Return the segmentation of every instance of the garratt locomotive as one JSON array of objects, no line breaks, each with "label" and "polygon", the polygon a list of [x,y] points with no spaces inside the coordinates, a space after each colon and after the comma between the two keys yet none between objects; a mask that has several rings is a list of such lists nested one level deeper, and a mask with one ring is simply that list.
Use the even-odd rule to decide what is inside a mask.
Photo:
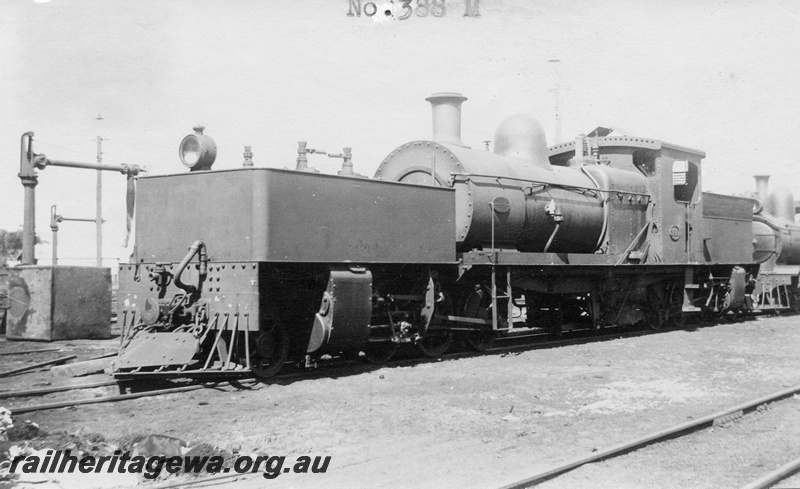
[{"label": "garratt locomotive", "polygon": [[[388,359],[400,344],[413,344],[430,357],[441,355],[458,336],[480,351],[500,336],[543,330],[558,335],[564,328],[622,326],[645,322],[654,328],[682,324],[686,316],[748,309],[759,268],[754,256],[753,199],[702,192],[700,151],[656,140],[593,134],[548,149],[541,124],[527,116],[510,116],[496,130],[493,152],[467,147],[460,137],[462,95],[441,92],[428,98],[433,108],[433,137],[400,145],[385,158],[372,179],[353,174],[348,148],[340,175],[325,175],[308,168],[306,154],[315,151],[300,143],[296,170],[253,167],[248,157],[241,169],[211,171],[216,148],[200,127],[180,144],[181,159],[190,172],[138,179],[135,249],[131,262],[120,266],[119,317],[125,338],[114,371],[118,378],[155,376],[274,375],[290,357],[311,362],[322,354],[361,356],[376,362]],[[758,252],[770,242],[758,240]]]}]

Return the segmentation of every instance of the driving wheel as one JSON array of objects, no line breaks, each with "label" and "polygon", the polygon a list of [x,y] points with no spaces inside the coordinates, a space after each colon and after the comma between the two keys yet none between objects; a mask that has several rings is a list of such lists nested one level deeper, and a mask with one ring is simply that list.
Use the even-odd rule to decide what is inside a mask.
[{"label": "driving wheel", "polygon": [[363,358],[367,361],[374,364],[381,364],[390,360],[398,349],[399,345],[396,343],[389,341],[384,342],[377,342],[368,344],[363,351]]},{"label": "driving wheel", "polygon": [[441,332],[443,333],[432,334],[418,340],[417,340],[416,344],[425,356],[433,358],[443,355],[450,347],[453,341],[453,335],[451,331]]},{"label": "driving wheel", "polygon": [[256,377],[264,379],[272,377],[278,373],[288,358],[289,350],[289,338],[283,326],[279,324],[274,324],[269,331],[261,331],[251,348],[252,349],[250,358],[251,368]]}]

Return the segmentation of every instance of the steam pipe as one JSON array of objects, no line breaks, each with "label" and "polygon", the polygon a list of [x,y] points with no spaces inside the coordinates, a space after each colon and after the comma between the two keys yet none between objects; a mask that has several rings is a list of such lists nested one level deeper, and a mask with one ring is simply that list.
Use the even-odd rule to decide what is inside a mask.
[{"label": "steam pipe", "polygon": [[[602,199],[603,207],[603,217],[602,228],[600,236],[595,247],[596,251],[601,248],[607,234],[610,209],[610,192]],[[596,179],[588,172],[584,166],[581,166],[580,169],[592,182],[599,190],[600,186]]]},{"label": "steam pipe", "polygon": [[549,250],[559,230],[561,222],[556,222],[555,228],[550,237],[543,250],[543,253],[547,253]]},{"label": "steam pipe", "polygon": [[176,286],[190,294],[194,294],[198,291],[198,287],[193,285],[186,284],[181,281],[181,275],[192,259],[199,253],[199,269],[200,283],[203,282],[207,274],[207,264],[208,260],[205,245],[202,241],[198,240],[191,245],[187,254],[180,263],[174,277],[174,283]]}]

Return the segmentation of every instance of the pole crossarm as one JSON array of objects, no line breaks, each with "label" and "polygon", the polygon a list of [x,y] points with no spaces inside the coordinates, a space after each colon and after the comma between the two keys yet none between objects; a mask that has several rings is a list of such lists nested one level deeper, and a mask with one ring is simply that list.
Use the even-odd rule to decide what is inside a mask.
[{"label": "pole crossarm", "polygon": [[85,222],[96,222],[96,218],[68,218],[59,216],[61,222],[62,221],[66,221]]},{"label": "pole crossarm", "polygon": [[58,223],[67,221],[74,222],[96,222],[96,218],[77,218],[65,217],[61,215],[57,214],[56,205],[51,205],[51,221],[50,226],[55,233],[58,229]]}]

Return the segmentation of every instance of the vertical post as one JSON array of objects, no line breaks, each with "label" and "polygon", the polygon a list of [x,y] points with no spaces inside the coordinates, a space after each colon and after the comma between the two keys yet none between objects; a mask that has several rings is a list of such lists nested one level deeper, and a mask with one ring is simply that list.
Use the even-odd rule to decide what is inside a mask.
[{"label": "vertical post", "polygon": [[560,95],[559,91],[560,87],[560,74],[558,68],[559,59],[551,59],[547,61],[553,65],[555,74],[555,81],[553,90],[555,102],[555,144],[560,144],[562,135],[562,126],[560,104]]},{"label": "vertical post", "polygon": [[35,256],[35,188],[38,183],[38,178],[34,169],[32,148],[33,132],[27,132],[22,135],[21,141],[20,170],[19,177],[24,187],[24,211],[22,249],[23,252],[22,259],[22,265],[33,265],[36,263]]},{"label": "vertical post", "polygon": [[38,178],[34,176],[23,180],[22,183],[24,187],[24,209],[23,244],[23,250],[22,265],[36,265],[35,252],[35,188],[38,183]]},{"label": "vertical post", "polygon": [[497,300],[496,268],[496,264],[498,256],[495,247],[495,235],[494,224],[495,220],[494,201],[490,201],[489,204],[491,211],[492,220],[491,223],[491,246],[492,250],[491,271],[491,284],[492,306],[492,329],[496,331],[498,327]]},{"label": "vertical post", "polygon": [[[97,249],[96,253],[97,267],[103,267],[102,256],[102,176],[102,170],[97,169],[97,176],[96,201],[96,216],[95,220],[96,224],[96,243]],[[97,164],[102,165],[102,140],[101,136],[97,136]]]},{"label": "vertical post", "polygon": [[52,266],[56,266],[58,261],[57,258],[57,242],[58,232],[57,227],[52,233]]},{"label": "vertical post", "polygon": [[51,205],[51,221],[50,225],[52,233],[52,266],[56,266],[57,264],[58,228],[58,217],[56,210],[56,205]]},{"label": "vertical post", "polygon": [[492,311],[492,328],[495,332],[498,328],[497,298],[497,291],[496,276],[495,265],[496,264],[492,263],[491,272],[491,277]]},{"label": "vertical post", "polygon": [[556,81],[555,92],[555,144],[559,144],[562,139],[562,125],[561,114],[560,101],[558,81]]},{"label": "vertical post", "polygon": [[511,284],[511,267],[509,266],[506,270],[506,284],[507,306],[507,317],[506,328],[510,330],[513,326],[513,292]]}]

